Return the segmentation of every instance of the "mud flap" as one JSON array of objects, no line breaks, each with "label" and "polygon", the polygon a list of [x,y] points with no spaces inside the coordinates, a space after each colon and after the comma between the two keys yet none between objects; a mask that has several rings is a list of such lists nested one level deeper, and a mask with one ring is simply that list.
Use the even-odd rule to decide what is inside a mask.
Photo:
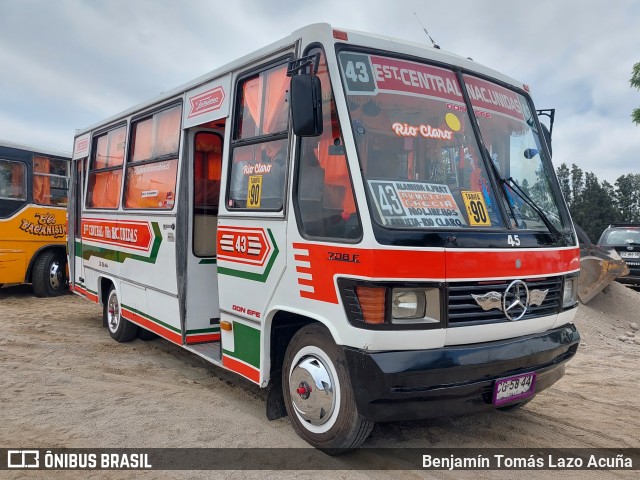
[{"label": "mud flap", "polygon": [[273,374],[267,388],[266,413],[267,419],[271,421],[287,416],[282,389],[281,372],[279,371]]}]

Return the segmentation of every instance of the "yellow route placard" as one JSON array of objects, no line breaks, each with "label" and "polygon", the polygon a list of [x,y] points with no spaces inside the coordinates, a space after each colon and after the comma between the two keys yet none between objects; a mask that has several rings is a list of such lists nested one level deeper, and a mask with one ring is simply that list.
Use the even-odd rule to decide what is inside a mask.
[{"label": "yellow route placard", "polygon": [[260,208],[262,188],[262,175],[258,175],[256,176],[249,176],[246,207],[249,208]]},{"label": "yellow route placard", "polygon": [[482,192],[476,191],[462,191],[461,193],[464,201],[469,221],[469,225],[474,226],[490,226],[491,222],[487,210],[486,204]]}]

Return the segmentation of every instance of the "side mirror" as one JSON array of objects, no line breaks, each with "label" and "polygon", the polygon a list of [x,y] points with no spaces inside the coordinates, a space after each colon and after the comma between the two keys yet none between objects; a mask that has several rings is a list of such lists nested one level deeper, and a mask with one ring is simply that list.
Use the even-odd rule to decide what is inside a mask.
[{"label": "side mirror", "polygon": [[308,74],[299,74],[291,77],[290,94],[290,99],[293,128],[295,134],[302,137],[313,137],[321,135],[323,131],[322,101],[321,84],[319,77]]}]

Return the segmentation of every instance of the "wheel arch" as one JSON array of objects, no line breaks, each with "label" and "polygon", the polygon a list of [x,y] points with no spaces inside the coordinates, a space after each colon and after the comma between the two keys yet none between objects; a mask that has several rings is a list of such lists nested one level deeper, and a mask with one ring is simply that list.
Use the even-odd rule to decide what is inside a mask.
[{"label": "wheel arch", "polygon": [[65,266],[68,260],[67,257],[66,244],[51,244],[49,245],[45,245],[36,250],[32,256],[25,274],[25,283],[32,283],[32,278],[33,268],[36,261],[39,257],[49,251],[54,251],[60,254],[64,257]]},{"label": "wheel arch", "polygon": [[334,325],[324,317],[307,312],[298,311],[281,308],[282,309],[274,309],[267,318],[264,328],[264,333],[261,347],[264,353],[264,357],[265,364],[263,370],[263,387],[269,383],[274,373],[278,374],[281,370],[283,363],[286,350],[289,343],[296,332],[305,326],[311,324],[320,324],[327,328],[335,343],[338,343],[338,337],[336,329]]},{"label": "wheel arch", "polygon": [[107,276],[99,275],[97,281],[98,297],[102,306],[107,302],[107,297],[111,286],[115,287],[119,298],[121,297],[120,290],[114,279]]},{"label": "wheel arch", "polygon": [[[101,275],[97,279],[97,293],[100,305],[104,306],[107,304],[108,296],[111,286],[115,288],[119,299],[121,299],[121,293],[119,287],[113,278]],[[103,314],[103,327],[107,327],[106,319]]]}]

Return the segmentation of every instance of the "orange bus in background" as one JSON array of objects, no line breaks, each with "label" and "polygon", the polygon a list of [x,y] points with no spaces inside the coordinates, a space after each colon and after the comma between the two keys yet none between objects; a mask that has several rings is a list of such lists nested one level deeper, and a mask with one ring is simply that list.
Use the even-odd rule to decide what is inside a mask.
[{"label": "orange bus in background", "polygon": [[0,141],[0,285],[18,283],[32,283],[36,295],[40,297],[59,295],[67,289],[66,260],[66,215],[70,154]]}]

